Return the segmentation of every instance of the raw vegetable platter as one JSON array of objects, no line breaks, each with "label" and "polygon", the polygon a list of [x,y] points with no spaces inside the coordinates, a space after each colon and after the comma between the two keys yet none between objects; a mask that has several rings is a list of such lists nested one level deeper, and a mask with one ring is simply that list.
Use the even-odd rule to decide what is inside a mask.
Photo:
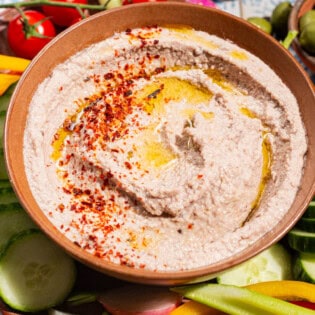
[{"label": "raw vegetable platter", "polygon": [[[174,288],[145,287],[127,283],[99,273],[71,259],[40,232],[21,207],[9,183],[4,165],[2,144],[1,142],[0,169],[0,313],[6,315],[24,314],[70,315],[139,314],[171,315],[236,314],[315,314],[315,290],[315,253],[315,200],[311,204],[295,228],[281,241],[245,263],[223,273],[216,278],[206,283]],[[215,1],[217,8],[245,18],[252,17],[268,17],[280,0],[267,1],[251,0],[235,1]],[[2,142],[2,129],[7,106],[15,86],[14,82],[28,65],[28,60],[0,56],[0,70],[11,64],[11,69],[18,77],[8,84],[8,89],[0,97],[0,137]],[[0,9],[0,52],[3,56],[13,54],[6,43],[6,29],[7,21],[13,18],[12,10]],[[12,0],[0,0],[0,3],[8,2]]]}]

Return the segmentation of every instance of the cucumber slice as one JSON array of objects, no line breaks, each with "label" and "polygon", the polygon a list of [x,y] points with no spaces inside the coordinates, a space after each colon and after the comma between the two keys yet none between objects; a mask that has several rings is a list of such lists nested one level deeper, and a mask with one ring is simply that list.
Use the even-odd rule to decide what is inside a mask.
[{"label": "cucumber slice", "polygon": [[34,312],[44,310],[63,302],[66,298],[72,289],[76,278],[76,271],[74,261],[54,243],[41,232],[38,230],[27,230],[15,235],[9,242],[5,249],[4,253],[0,259],[0,291],[3,301],[13,308],[17,310],[28,312]]},{"label": "cucumber slice", "polygon": [[315,200],[312,200],[309,205],[304,214],[303,213],[303,217],[310,218],[315,218]]},{"label": "cucumber slice", "polygon": [[293,228],[287,235],[287,239],[288,243],[291,248],[300,252],[313,253],[314,253],[315,247],[315,233],[311,232],[304,231],[297,228]]},{"label": "cucumber slice", "polygon": [[8,175],[5,165],[5,161],[3,149],[0,148],[0,180],[8,180]]},{"label": "cucumber slice", "polygon": [[[314,218],[310,217],[303,217],[297,222],[296,227],[296,228],[309,232],[315,232],[315,216]],[[315,253],[315,249],[314,247],[314,251]]]},{"label": "cucumber slice", "polygon": [[259,282],[267,281],[282,280],[292,279],[292,264],[291,257],[287,250],[280,244],[276,243],[256,256],[241,264],[225,271],[217,277],[217,282],[220,284],[226,284],[239,286],[243,286]]},{"label": "cucumber slice", "polygon": [[24,230],[27,230],[31,228],[36,228],[35,224],[20,205],[21,204],[15,203],[10,203],[5,205],[0,205],[0,256],[1,258],[1,253],[4,249],[5,246],[10,239],[16,234]]},{"label": "cucumber slice", "polygon": [[294,275],[297,280],[305,281],[308,282],[315,283],[315,253],[299,253],[299,254],[294,264]]}]

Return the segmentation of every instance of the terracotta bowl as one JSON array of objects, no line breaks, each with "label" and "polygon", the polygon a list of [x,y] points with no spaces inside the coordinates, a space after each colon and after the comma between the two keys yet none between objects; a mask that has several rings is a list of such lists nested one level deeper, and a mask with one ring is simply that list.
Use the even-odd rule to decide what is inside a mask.
[{"label": "terracotta bowl", "polygon": [[[315,112],[315,96],[311,86],[311,82],[296,60],[275,40],[247,22],[241,19],[219,10],[200,6],[175,2],[163,2],[132,5],[96,14],[65,31],[49,44],[33,61],[21,79],[16,89],[9,108],[5,128],[5,147],[8,172],[17,194],[21,202],[30,215],[45,232],[71,255],[81,262],[103,273],[128,281],[148,284],[163,285],[174,285],[205,280],[213,277],[219,272],[244,261],[260,252],[283,237],[293,226],[303,213],[313,196],[315,177],[315,126],[314,122]],[[53,68],[70,56],[89,45],[108,37],[117,31],[123,31],[129,28],[158,24],[156,25],[188,25],[196,29],[208,32],[230,40],[261,58],[279,75],[292,91],[298,100],[309,140],[308,152],[306,156],[305,174],[302,180],[301,187],[292,206],[283,220],[273,229],[266,233],[264,237],[238,254],[223,261],[198,269],[176,272],[156,272],[136,269],[109,263],[88,253],[71,242],[50,223],[37,204],[32,194],[25,174],[23,158],[23,134],[30,101],[39,83],[45,79]]]},{"label": "terracotta bowl", "polygon": [[[299,30],[299,18],[308,11],[314,8],[315,6],[315,0],[297,0],[294,4],[289,17],[288,25],[288,29],[291,30]],[[296,37],[292,44],[292,46],[295,51],[302,61],[308,68],[314,72],[315,72],[315,56],[311,55],[302,48],[297,38]]]}]

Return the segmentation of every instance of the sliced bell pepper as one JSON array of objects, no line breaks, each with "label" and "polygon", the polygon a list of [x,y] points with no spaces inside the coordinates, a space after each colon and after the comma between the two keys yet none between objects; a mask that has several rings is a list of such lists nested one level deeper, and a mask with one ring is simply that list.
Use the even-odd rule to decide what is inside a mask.
[{"label": "sliced bell pepper", "polygon": [[0,96],[4,94],[7,89],[14,83],[18,81],[20,77],[20,75],[16,75],[0,73]]},{"label": "sliced bell pepper", "polygon": [[[216,284],[210,283],[208,284],[200,284],[188,286],[171,288],[176,292],[181,294],[187,298],[209,306],[231,315],[247,314],[248,315],[266,314],[281,315],[314,315],[315,312],[311,310],[271,296],[266,295],[268,290],[265,290],[266,294],[259,292],[255,292],[253,288],[251,289],[243,287],[239,287],[230,285]],[[306,293],[302,293],[303,297],[308,296]],[[297,291],[294,291],[298,297],[298,288]],[[293,286],[294,281],[293,282],[288,284]],[[300,288],[305,288],[302,284]],[[276,285],[280,285],[277,282]],[[315,285],[309,285],[315,287]]]},{"label": "sliced bell pepper", "polygon": [[25,59],[11,56],[1,55],[0,53],[0,96],[4,94],[8,87],[14,83],[19,80],[20,77],[30,62],[30,60]]},{"label": "sliced bell pepper", "polygon": [[172,315],[222,315],[227,314],[215,309],[210,307],[206,305],[193,301],[188,301],[178,307],[169,314]]},{"label": "sliced bell pepper", "polygon": [[20,74],[20,76],[29,64],[30,60],[22,58],[0,54],[0,73],[7,73]]},{"label": "sliced bell pepper", "polygon": [[305,300],[311,302],[315,302],[315,284],[313,284],[301,281],[287,280],[280,281],[274,281],[262,282],[250,285],[245,287],[256,292],[278,298],[284,300],[290,301],[299,300]]}]

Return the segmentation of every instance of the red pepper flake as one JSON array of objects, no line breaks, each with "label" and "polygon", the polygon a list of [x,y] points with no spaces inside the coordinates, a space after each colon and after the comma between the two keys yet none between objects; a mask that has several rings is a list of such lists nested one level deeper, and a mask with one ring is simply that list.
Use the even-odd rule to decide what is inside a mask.
[{"label": "red pepper flake", "polygon": [[97,252],[93,254],[95,255],[95,256],[99,258],[103,258],[102,257],[101,253]]},{"label": "red pepper flake", "polygon": [[157,67],[156,69],[155,67],[154,73],[157,74],[161,73],[165,71],[165,67]]},{"label": "red pepper flake", "polygon": [[193,227],[193,223],[189,223],[187,226],[187,228],[191,230]]},{"label": "red pepper flake", "polygon": [[71,190],[70,190],[65,187],[63,187],[62,190],[67,194],[71,194]]},{"label": "red pepper flake", "polygon": [[106,80],[110,80],[114,78],[114,74],[110,72],[108,74],[107,72],[104,76],[105,81]]},{"label": "red pepper flake", "polygon": [[64,204],[59,204],[57,208],[59,209],[62,214],[63,210],[64,212],[65,206]]},{"label": "red pepper flake", "polygon": [[74,187],[72,192],[74,196],[78,196],[83,194],[82,190],[78,188]]},{"label": "red pepper flake", "polygon": [[125,164],[126,168],[130,170],[131,168],[132,170],[132,167],[131,162],[130,164],[127,160],[124,164]]},{"label": "red pepper flake", "polygon": [[98,238],[94,235],[90,235],[88,236],[89,240],[96,242]]},{"label": "red pepper flake", "polygon": [[63,89],[63,86],[60,86],[58,90],[59,90],[60,93]]},{"label": "red pepper flake", "polygon": [[199,179],[203,178],[203,174],[198,174],[197,177]]},{"label": "red pepper flake", "polygon": [[124,92],[124,96],[127,97],[132,95],[132,91],[131,90],[127,90],[129,91]]}]

